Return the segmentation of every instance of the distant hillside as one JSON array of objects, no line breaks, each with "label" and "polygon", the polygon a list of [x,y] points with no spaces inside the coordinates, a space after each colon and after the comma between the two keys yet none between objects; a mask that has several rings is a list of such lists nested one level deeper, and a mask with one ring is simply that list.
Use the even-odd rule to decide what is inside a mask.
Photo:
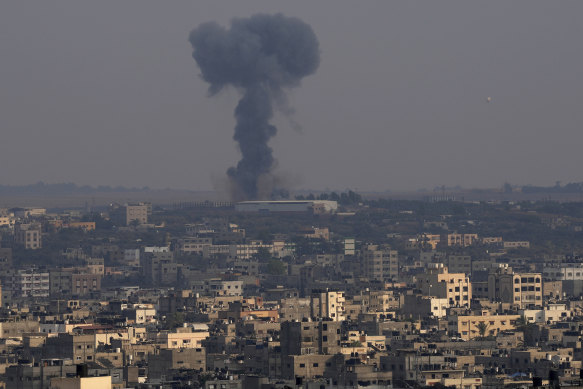
[{"label": "distant hillside", "polygon": [[583,193],[583,185],[582,181],[577,183],[569,183],[563,186],[558,183],[556,185],[547,187],[526,185],[522,187],[522,193],[542,193],[540,192],[548,193]]},{"label": "distant hillside", "polygon": [[99,186],[95,187],[86,185],[84,186],[79,186],[73,183],[46,184],[42,182],[37,182],[39,183],[19,186],[5,185],[0,185],[0,195],[59,195],[82,194],[104,193],[141,192],[151,191],[149,187],[137,188],[129,188],[121,186],[112,187],[110,186]]}]

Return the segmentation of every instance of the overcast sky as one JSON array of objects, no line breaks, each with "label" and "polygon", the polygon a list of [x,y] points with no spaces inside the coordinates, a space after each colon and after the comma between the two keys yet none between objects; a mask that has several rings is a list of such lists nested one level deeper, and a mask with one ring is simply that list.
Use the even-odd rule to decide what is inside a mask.
[{"label": "overcast sky", "polygon": [[404,1],[273,1],[191,1],[123,0],[1,1],[0,5],[0,129],[0,184],[15,184],[73,182],[78,184],[164,187],[211,190],[240,156],[233,138],[233,112],[239,96],[233,89],[210,98],[191,54],[188,32],[204,21],[216,21],[226,26],[231,19],[261,12],[298,16],[313,27],[321,44],[321,64],[316,74],[304,79],[301,86],[289,92],[290,102],[297,111],[294,118],[304,128],[298,133],[285,117],[276,118],[279,133],[271,142],[280,172],[294,188],[377,190],[406,190],[438,186],[497,187],[506,181],[515,184],[550,184],[583,181],[582,129],[583,125],[583,1]]}]

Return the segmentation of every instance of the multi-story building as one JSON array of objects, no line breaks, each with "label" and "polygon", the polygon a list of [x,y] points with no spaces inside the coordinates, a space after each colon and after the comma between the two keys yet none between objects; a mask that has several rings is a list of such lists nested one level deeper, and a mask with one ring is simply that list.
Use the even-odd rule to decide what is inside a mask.
[{"label": "multi-story building", "polygon": [[175,285],[178,278],[179,265],[174,260],[173,252],[165,251],[159,251],[155,252],[145,252],[140,257],[141,271],[145,281],[153,285]]},{"label": "multi-story building", "polygon": [[100,245],[91,245],[91,257],[102,257],[106,258],[110,261],[115,263],[116,262],[124,262],[124,252],[125,250],[121,248],[117,245],[111,244],[104,244]]},{"label": "multi-story building", "polygon": [[235,280],[230,281],[226,280],[216,279],[209,279],[211,280],[191,281],[192,291],[198,293],[202,295],[219,296],[242,296],[243,290],[243,281]]},{"label": "multi-story building", "polygon": [[353,296],[353,304],[357,304],[362,307],[361,312],[384,312],[393,311],[399,308],[400,303],[399,296],[395,295],[392,291],[373,291],[367,290],[357,295]]},{"label": "multi-story building", "polygon": [[311,295],[311,314],[313,318],[327,318],[336,321],[341,321],[345,320],[345,297],[344,292],[338,291],[313,291]]},{"label": "multi-story building", "polygon": [[53,297],[65,297],[74,296],[81,297],[90,295],[101,290],[101,284],[102,274],[92,272],[86,268],[67,268],[63,269],[50,270],[50,295]]},{"label": "multi-story building", "polygon": [[207,246],[204,246],[202,256],[203,254],[203,258],[210,258],[224,256],[229,256],[231,252],[231,245],[211,245]]},{"label": "multi-story building", "polygon": [[189,369],[200,371],[206,371],[206,355],[205,348],[199,346],[198,348],[160,349],[158,353],[148,355],[149,377],[150,378],[158,379],[170,373],[170,370]]},{"label": "multi-story building", "polygon": [[38,223],[29,223],[27,224],[16,224],[14,231],[14,243],[22,246],[26,249],[31,249],[33,250],[42,248],[42,236],[41,225]]},{"label": "multi-story building", "polygon": [[97,292],[101,290],[101,280],[102,276],[99,274],[77,273],[73,273],[71,276],[72,295],[77,296],[86,296],[93,292]]},{"label": "multi-story building", "polygon": [[303,236],[310,239],[322,239],[328,241],[330,238],[330,233],[329,228],[326,227],[322,228],[316,227],[312,227],[303,232]]},{"label": "multi-story building", "polygon": [[573,316],[573,312],[567,308],[566,304],[549,304],[543,308],[545,309],[530,310],[526,309],[521,311],[521,315],[529,322],[546,324],[550,323],[554,323],[567,320]]},{"label": "multi-story building", "polygon": [[545,266],[542,275],[545,280],[555,280],[559,281],[566,280],[583,280],[583,265],[579,263],[574,264],[566,264],[559,266]]},{"label": "multi-story building", "polygon": [[51,358],[56,358],[71,359],[76,364],[92,362],[95,360],[96,348],[96,339],[94,334],[76,334],[60,333],[55,337],[47,338],[46,344],[44,350],[44,355]]},{"label": "multi-story building", "polygon": [[94,222],[75,221],[72,221],[63,225],[63,227],[67,228],[76,229],[80,229],[87,232],[88,231],[94,231],[96,227],[96,223]]},{"label": "multi-story building", "polygon": [[530,242],[528,241],[505,241],[504,243],[503,241],[503,246],[505,249],[522,248],[530,248]]},{"label": "multi-story building", "polygon": [[353,238],[347,238],[345,239],[344,240],[344,255],[355,255],[356,251],[356,240]]},{"label": "multi-story building", "polygon": [[341,350],[341,336],[342,323],[337,321],[315,321],[306,320],[299,322],[292,322],[288,321],[281,323],[280,341],[282,358],[291,355],[322,354],[338,354]]},{"label": "multi-story building", "polygon": [[128,226],[133,223],[142,224],[148,224],[148,217],[151,215],[152,209],[151,203],[140,202],[138,203],[129,203],[122,206],[117,205],[111,209],[110,214],[111,219],[118,224],[122,224]]},{"label": "multi-story building", "polygon": [[7,387],[18,388],[31,388],[51,388],[56,379],[69,376],[75,376],[77,372],[77,367],[70,359],[46,359],[36,364],[19,364],[6,367],[5,376],[5,380]]},{"label": "multi-story building", "polygon": [[449,273],[448,268],[444,265],[440,263],[428,264],[426,273],[421,274],[417,276],[417,286],[424,296],[432,296],[447,299],[450,306],[468,306],[472,297],[472,292],[471,283],[465,273]]},{"label": "multi-story building", "polygon": [[425,373],[439,371],[440,375],[455,372],[460,374],[460,370],[452,370],[457,367],[455,357],[451,357],[447,355],[429,355],[431,354],[420,355],[416,350],[408,349],[403,349],[389,355],[380,357],[380,369],[384,371],[392,371],[395,381],[416,381],[425,385]]},{"label": "multi-story building", "polygon": [[178,291],[171,292],[166,296],[160,296],[159,300],[158,309],[159,313],[165,314],[174,313],[178,311],[190,311],[195,310],[198,305],[196,294],[189,290],[180,290]]},{"label": "multi-story building", "polygon": [[4,274],[2,278],[2,284],[3,296],[19,298],[24,297],[49,297],[50,286],[49,279],[49,272],[33,268],[24,270],[10,271]]},{"label": "multi-story building", "polygon": [[210,336],[208,330],[196,331],[191,331],[187,328],[180,328],[175,332],[161,332],[157,334],[157,342],[161,344],[162,348],[173,349],[178,349],[187,348],[194,349],[202,347],[202,342]]},{"label": "multi-story building", "polygon": [[449,302],[447,298],[428,297],[416,295],[404,295],[404,303],[401,309],[401,313],[413,319],[419,319],[432,317],[437,318],[442,318],[446,316],[447,312],[447,308],[449,308]]},{"label": "multi-story building", "polygon": [[420,247],[425,248],[425,247],[430,248],[433,250],[435,250],[441,241],[441,236],[438,234],[431,234],[425,233],[417,237],[417,242]]},{"label": "multi-story building", "polygon": [[494,336],[503,331],[515,330],[516,326],[516,322],[520,317],[520,315],[495,315],[489,314],[486,310],[480,315],[454,315],[448,316],[448,331],[450,336],[457,336],[466,341],[483,336]]},{"label": "multi-story building", "polygon": [[389,246],[368,245],[362,252],[364,271],[365,276],[371,280],[379,281],[383,282],[395,280],[397,279],[399,274],[398,253],[396,250],[391,250]]},{"label": "multi-story building", "polygon": [[41,217],[45,215],[46,215],[46,209],[44,208],[29,207],[25,208],[19,208],[14,211],[14,216],[18,218],[24,218],[22,219],[30,218],[34,218]]},{"label": "multi-story building", "polygon": [[509,303],[523,308],[531,306],[542,306],[542,301],[543,290],[542,283],[542,277],[540,273],[514,273],[511,267],[507,265],[502,265],[491,270],[488,276],[488,297],[490,301]]},{"label": "multi-story building", "polygon": [[502,244],[503,242],[503,241],[502,237],[482,237],[481,239],[482,243],[487,245]]},{"label": "multi-story building", "polygon": [[465,255],[449,255],[447,262],[449,271],[453,273],[460,273],[471,274],[472,270],[472,260],[471,256]]},{"label": "multi-story building", "polygon": [[15,220],[14,216],[4,215],[0,215],[0,227],[4,227],[13,228],[15,224]]},{"label": "multi-story building", "polygon": [[451,247],[452,246],[460,246],[465,247],[470,246],[478,241],[478,234],[467,234],[453,233],[447,235],[447,245]]},{"label": "multi-story building", "polygon": [[213,245],[213,238],[207,237],[188,237],[177,240],[177,251],[184,254],[190,254],[192,253],[202,255],[205,247]]},{"label": "multi-story building", "polygon": [[336,201],[324,200],[284,200],[280,201],[245,201],[234,204],[237,212],[258,212],[262,213],[273,212],[313,212],[317,214],[324,213],[335,213],[338,207],[338,203]]},{"label": "multi-story building", "polygon": [[[294,246],[283,241],[275,241],[269,244],[261,241],[250,241],[244,244],[240,244],[228,245],[229,250],[228,253],[229,260],[247,260],[254,257],[262,250],[267,250],[271,256],[281,258],[288,256],[293,255],[294,251]],[[212,246],[208,248],[203,246],[203,254],[205,249],[210,249],[217,246]]]},{"label": "multi-story building", "polygon": [[124,258],[123,263],[127,266],[129,266],[138,267],[140,263],[140,249],[125,249],[124,252]]}]

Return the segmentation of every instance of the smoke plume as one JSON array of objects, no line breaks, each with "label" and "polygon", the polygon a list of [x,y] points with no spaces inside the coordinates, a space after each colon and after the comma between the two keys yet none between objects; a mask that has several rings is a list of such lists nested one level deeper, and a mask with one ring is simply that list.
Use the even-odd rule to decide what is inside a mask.
[{"label": "smoke plume", "polygon": [[320,58],[318,41],[311,27],[299,19],[287,17],[280,14],[273,15],[259,14],[249,18],[233,19],[229,30],[213,22],[202,24],[192,31],[189,38],[193,48],[193,56],[201,71],[202,78],[210,84],[208,93],[212,96],[229,85],[241,90],[242,96],[235,110],[236,124],[234,138],[238,143],[242,156],[236,167],[228,168],[227,175],[230,180],[234,199],[255,199],[262,195],[258,189],[259,182],[278,182],[274,179],[264,179],[272,174],[274,159],[268,142],[277,132],[277,128],[270,123],[274,113],[274,106],[285,114],[293,111],[287,105],[284,89],[299,86],[302,78],[315,72],[319,65]]}]

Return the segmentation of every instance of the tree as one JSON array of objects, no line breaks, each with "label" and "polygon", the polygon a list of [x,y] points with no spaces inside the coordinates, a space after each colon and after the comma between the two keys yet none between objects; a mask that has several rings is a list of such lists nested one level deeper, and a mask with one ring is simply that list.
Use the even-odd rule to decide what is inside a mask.
[{"label": "tree", "polygon": [[275,259],[271,259],[267,265],[267,273],[273,275],[283,275],[287,273],[287,265],[282,261]]},{"label": "tree", "polygon": [[254,258],[260,262],[265,263],[269,261],[272,257],[272,256],[269,250],[265,247],[259,247],[257,252],[258,253],[254,254]]},{"label": "tree", "polygon": [[163,325],[164,329],[171,330],[180,327],[182,327],[185,321],[184,315],[181,312],[177,312],[167,317]]},{"label": "tree", "polygon": [[476,326],[480,335],[481,340],[483,340],[484,339],[488,329],[489,325],[485,322],[481,321]]},{"label": "tree", "polygon": [[515,325],[515,330],[522,332],[524,337],[523,344],[524,347],[535,346],[537,341],[538,335],[538,328],[535,324],[528,321],[524,315],[523,315],[517,319]]}]

